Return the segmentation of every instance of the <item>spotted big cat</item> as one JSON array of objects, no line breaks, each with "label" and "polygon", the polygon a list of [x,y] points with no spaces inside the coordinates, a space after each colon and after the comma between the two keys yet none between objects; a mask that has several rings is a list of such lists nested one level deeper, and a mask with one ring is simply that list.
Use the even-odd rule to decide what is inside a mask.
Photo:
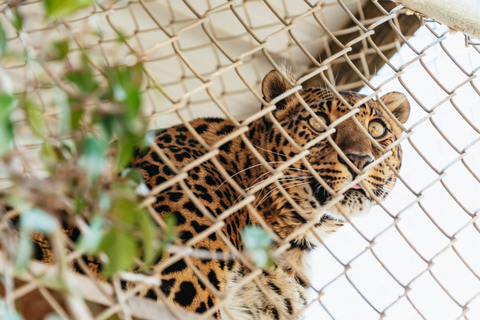
[{"label": "spotted big cat", "polygon": [[[317,246],[321,245],[321,239],[344,225],[350,218],[366,214],[373,205],[385,199],[393,187],[402,161],[402,151],[398,140],[402,133],[401,125],[409,118],[410,106],[405,96],[397,92],[388,93],[375,100],[354,92],[336,92],[323,88],[307,88],[284,96],[296,81],[290,74],[273,70],[266,75],[262,84],[264,107],[277,106],[262,117],[240,125],[226,119],[214,118],[203,118],[158,131],[155,140],[156,147],[136,157],[132,165],[141,171],[149,188],[159,190],[153,207],[161,219],[170,213],[176,217],[178,234],[182,243],[192,248],[215,253],[210,259],[190,258],[172,259],[173,255],[165,255],[159,263],[170,259],[175,262],[157,272],[162,281],[160,286],[150,288],[143,293],[152,299],[165,300],[180,308],[218,319],[247,320],[301,319],[308,300],[309,279],[316,270],[308,265],[308,255]],[[249,226],[259,226],[273,231],[273,248],[286,248],[278,257],[275,264],[264,268],[252,278],[252,264],[235,254],[245,250],[244,229]],[[170,183],[180,172],[185,177],[176,183]],[[252,200],[239,206],[241,201],[248,198]],[[237,135],[236,130],[246,130]]]}]

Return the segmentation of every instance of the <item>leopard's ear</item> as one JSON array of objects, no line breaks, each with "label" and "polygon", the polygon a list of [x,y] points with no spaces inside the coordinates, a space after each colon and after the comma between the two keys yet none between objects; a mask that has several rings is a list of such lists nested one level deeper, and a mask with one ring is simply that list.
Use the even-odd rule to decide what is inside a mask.
[{"label": "leopard's ear", "polygon": [[387,107],[398,120],[403,124],[408,120],[410,112],[410,106],[409,102],[407,98],[404,94],[397,92],[390,92],[379,98]]},{"label": "leopard's ear", "polygon": [[[292,87],[278,71],[272,70],[267,74],[263,80],[262,85],[262,92],[264,96],[265,101],[269,102],[286,91],[291,89]],[[294,95],[289,95],[289,96],[281,100],[275,104],[278,110],[283,110],[289,102],[294,101],[295,99]],[[287,72],[283,74],[294,84],[295,80],[293,76]]]}]

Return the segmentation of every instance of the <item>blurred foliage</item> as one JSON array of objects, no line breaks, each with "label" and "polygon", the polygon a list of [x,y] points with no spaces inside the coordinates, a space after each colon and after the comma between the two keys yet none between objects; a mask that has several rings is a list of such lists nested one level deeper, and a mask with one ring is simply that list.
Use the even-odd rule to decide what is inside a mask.
[{"label": "blurred foliage", "polygon": [[[8,52],[8,56],[45,69],[49,64],[68,63],[67,71],[59,74],[61,85],[56,86],[58,93],[50,104],[40,101],[35,94],[10,92],[0,85],[0,160],[4,168],[13,168],[8,173],[13,186],[1,192],[7,204],[20,212],[18,249],[14,253],[15,267],[19,270],[25,269],[32,258],[34,249],[32,241],[32,234],[41,234],[48,238],[80,220],[86,222],[75,245],[86,253],[101,258],[105,275],[111,278],[116,272],[134,268],[138,258],[142,260],[142,268],[149,267],[176,237],[174,220],[168,218],[165,223],[166,229],[162,231],[140,202],[149,192],[139,171],[129,167],[135,152],[146,139],[147,123],[141,112],[142,92],[145,85],[143,66],[140,62],[130,65],[113,65],[95,61],[94,56],[88,49],[78,48],[72,39],[67,38],[44,44],[40,53],[34,55],[9,48],[6,30],[0,21],[0,63],[7,58],[2,53]],[[16,145],[17,135],[25,134],[25,130],[30,132],[33,139],[41,145],[38,154],[44,173],[39,177],[23,174],[14,169],[14,159],[21,159],[21,153]],[[92,0],[44,0],[45,22],[55,26],[65,17],[92,4]],[[21,7],[12,7],[9,20],[15,30],[21,31],[24,24]],[[58,111],[57,122],[51,122],[45,113],[45,109]],[[78,64],[70,64],[73,47],[78,58]],[[23,120],[21,133],[18,127],[19,114]],[[119,43],[126,41],[120,34]]]},{"label": "blurred foliage", "polygon": [[275,264],[275,260],[273,256],[273,240],[266,230],[259,226],[248,226],[243,229],[243,234],[244,244],[247,252],[256,265],[262,268],[273,266]]},{"label": "blurred foliage", "polygon": [[84,7],[88,6],[92,4],[92,0],[67,0],[69,1],[61,0],[44,0],[47,18],[53,18],[60,19],[65,17]]},{"label": "blurred foliage", "polygon": [[7,93],[0,93],[0,156],[4,155],[7,152],[11,149],[14,136],[13,127],[11,120],[11,115],[17,104],[16,98],[11,95]]},{"label": "blurred foliage", "polygon": [[4,29],[2,24],[0,22],[0,53],[4,53],[6,51],[7,47],[7,37]]},{"label": "blurred foliage", "polygon": [[1,319],[4,320],[23,320],[23,318],[14,310],[8,307],[2,299],[0,299],[0,309]]}]

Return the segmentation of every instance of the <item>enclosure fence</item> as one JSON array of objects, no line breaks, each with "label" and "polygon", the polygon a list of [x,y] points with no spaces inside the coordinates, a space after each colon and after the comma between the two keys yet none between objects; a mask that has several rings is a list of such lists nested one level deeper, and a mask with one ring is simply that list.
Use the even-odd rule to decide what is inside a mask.
[{"label": "enclosure fence", "polygon": [[[255,213],[255,195],[263,186],[275,184],[291,204],[295,203],[281,183],[282,169],[270,167],[248,140],[248,123],[265,116],[280,127],[272,114],[275,101],[265,102],[260,87],[262,79],[270,70],[287,68],[297,79],[289,93],[296,95],[303,87],[322,86],[334,91],[359,90],[372,99],[390,91],[404,92],[411,103],[411,119],[401,127],[404,132],[400,141],[405,151],[403,167],[393,194],[364,217],[352,220],[336,234],[322,241],[323,246],[313,253],[311,296],[306,309],[306,319],[475,319],[480,317],[480,230],[477,221],[480,204],[480,97],[477,75],[480,65],[478,40],[467,38],[428,18],[406,13],[407,8],[393,2],[372,0],[304,1],[145,0],[95,1],[60,20],[45,19],[44,1],[0,1],[0,17],[5,47],[0,62],[0,90],[37,103],[34,116],[25,108],[18,108],[10,115],[15,137],[12,148],[1,157],[0,182],[4,191],[15,187],[17,194],[31,205],[41,208],[62,223],[56,212],[75,205],[61,202],[69,187],[52,178],[40,160],[46,141],[55,147],[76,138],[60,131],[68,97],[80,89],[64,81],[64,75],[80,68],[86,63],[92,66],[93,78],[101,82],[110,66],[131,67],[142,62],[141,111],[150,129],[164,128],[201,117],[227,117],[235,126],[235,130],[213,145],[202,144],[208,152],[183,168],[168,164],[175,177],[144,193],[141,203],[161,230],[168,230],[168,223],[159,219],[152,206],[159,192],[178,184],[204,215],[212,219],[213,225],[183,245],[177,240],[165,250],[175,253],[150,270],[150,274],[127,272],[116,273],[111,282],[100,281],[82,257],[86,250],[58,230],[49,236],[57,258],[50,265],[32,260],[24,270],[16,270],[15,258],[19,243],[9,221],[19,216],[23,208],[8,206],[2,211],[0,269],[4,289],[0,312],[12,318],[16,309],[28,319],[28,307],[19,307],[18,301],[37,289],[55,315],[66,318],[85,319],[207,319],[222,307],[233,293],[250,281],[260,285],[255,278],[262,272],[244,253],[232,247],[232,258],[241,259],[252,272],[236,287],[222,293],[195,267],[192,258],[212,258],[213,253],[190,248],[195,242],[214,233],[223,238],[224,219],[244,207]],[[203,162],[211,161],[228,181],[228,175],[216,157],[219,146],[239,136],[272,175],[255,188],[244,190],[229,179],[239,199],[235,205],[216,217],[212,216],[183,182],[189,170]],[[160,281],[155,274],[184,259],[206,286],[220,298],[220,303],[203,314],[188,314],[165,303],[166,297],[158,288]],[[289,239],[313,226],[313,221],[281,243],[271,256],[280,257],[289,247]],[[95,226],[81,215],[70,216],[85,234]],[[46,139],[39,138],[32,118],[43,118]],[[158,302],[136,295],[155,285]],[[302,161],[311,169],[305,159],[305,149],[297,145],[298,154],[284,165]],[[75,261],[85,271],[83,275],[72,273],[66,266]],[[86,114],[98,106],[88,100],[82,102]],[[96,130],[79,122],[80,131],[87,133]],[[336,131],[331,127],[318,139],[327,139]],[[160,148],[152,144],[152,148],[163,159],[168,158]],[[63,59],[52,58],[52,42]],[[333,207],[343,196],[338,193],[328,205]],[[345,120],[355,115],[357,106],[352,106]],[[99,105],[108,114],[108,101]],[[281,241],[271,230],[266,230],[274,240]],[[126,289],[122,280],[135,284]],[[191,133],[201,142],[200,136],[192,128]]]}]

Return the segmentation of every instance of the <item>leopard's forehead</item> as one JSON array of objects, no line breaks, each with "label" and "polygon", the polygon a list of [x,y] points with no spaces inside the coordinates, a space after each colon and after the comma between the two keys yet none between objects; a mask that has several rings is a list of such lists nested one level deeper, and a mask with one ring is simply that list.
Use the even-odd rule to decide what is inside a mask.
[{"label": "leopard's forehead", "polygon": [[[302,97],[308,105],[315,109],[314,111],[333,112],[335,111],[345,113],[350,111],[350,107],[357,107],[361,109],[361,113],[366,113],[377,116],[385,117],[386,115],[378,102],[371,99],[362,102],[368,96],[348,91],[338,91],[338,95],[327,89],[319,88],[311,88],[304,90]],[[349,107],[342,101],[343,100],[348,103]],[[343,99],[338,98],[339,94]],[[357,103],[361,101],[361,105]]]},{"label": "leopard's forehead", "polygon": [[[342,100],[338,97],[340,96],[347,102],[352,106],[356,104],[359,101],[366,98],[366,95],[361,94],[349,91],[339,91],[336,94],[331,91],[327,89],[319,88],[310,88],[304,90],[302,95],[304,99],[307,103],[311,102],[312,103],[324,101],[337,101],[342,104]],[[365,103],[369,104],[373,101],[369,100]]]}]

